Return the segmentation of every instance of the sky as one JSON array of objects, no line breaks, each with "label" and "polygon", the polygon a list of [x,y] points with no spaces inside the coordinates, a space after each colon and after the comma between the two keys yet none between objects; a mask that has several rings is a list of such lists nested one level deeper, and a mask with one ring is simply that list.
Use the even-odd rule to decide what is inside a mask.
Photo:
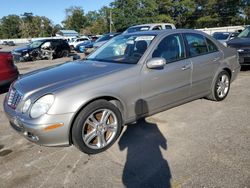
[{"label": "sky", "polygon": [[0,18],[1,18],[10,14],[14,14],[19,15],[19,16],[25,12],[31,12],[35,15],[41,16],[45,16],[52,20],[54,24],[61,24],[61,23],[65,18],[65,9],[70,7],[73,6],[81,6],[86,14],[89,11],[98,10],[102,7],[104,6],[108,6],[113,0],[1,0],[0,11]]}]

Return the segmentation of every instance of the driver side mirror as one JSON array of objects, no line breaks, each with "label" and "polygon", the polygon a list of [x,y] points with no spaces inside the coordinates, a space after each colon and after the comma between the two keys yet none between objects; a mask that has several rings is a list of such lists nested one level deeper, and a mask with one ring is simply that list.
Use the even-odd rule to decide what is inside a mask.
[{"label": "driver side mirror", "polygon": [[165,66],[166,62],[167,61],[163,58],[153,58],[149,60],[149,62],[148,60],[146,64],[149,69],[153,69],[162,68]]}]

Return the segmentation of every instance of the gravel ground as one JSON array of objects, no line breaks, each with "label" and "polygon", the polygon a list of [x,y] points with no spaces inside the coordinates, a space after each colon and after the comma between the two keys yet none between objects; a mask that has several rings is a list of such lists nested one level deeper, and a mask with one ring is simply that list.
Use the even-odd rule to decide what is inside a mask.
[{"label": "gravel ground", "polygon": [[[29,142],[11,129],[3,111],[2,104],[5,94],[0,94],[0,188],[25,187],[85,187],[155,187],[222,187],[243,188],[250,187],[250,71],[246,67],[231,86],[231,90],[226,100],[220,102],[216,102],[200,99],[163,112],[147,118],[145,121],[141,121],[136,124],[125,127],[122,134],[116,143],[107,151],[97,155],[91,156],[82,153],[73,147],[61,147],[51,148],[39,146]],[[51,61],[46,60],[34,62],[18,63],[17,65],[21,73],[56,64],[64,63],[72,58],[64,58]]]}]

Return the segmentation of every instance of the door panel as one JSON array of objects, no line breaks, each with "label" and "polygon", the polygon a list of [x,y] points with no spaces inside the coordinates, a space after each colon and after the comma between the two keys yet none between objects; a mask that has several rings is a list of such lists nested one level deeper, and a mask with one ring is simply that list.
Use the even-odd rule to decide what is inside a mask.
[{"label": "door panel", "polygon": [[160,69],[151,69],[147,68],[146,63],[143,68],[141,77],[142,93],[142,97],[145,101],[146,107],[144,110],[144,114],[147,110],[154,111],[161,108],[161,109],[176,102],[184,99],[188,97],[190,92],[191,82],[191,74],[192,66],[190,60],[185,59],[185,49],[183,40],[180,34],[172,34],[168,35],[159,41],[152,53],[152,58],[162,58],[166,60],[166,65]]},{"label": "door panel", "polygon": [[161,69],[148,69],[145,64],[143,69],[141,77],[142,89],[142,97],[147,105],[144,109],[144,113],[147,113],[147,111],[153,111],[176,102],[184,99],[189,97],[191,82],[191,62],[188,60],[182,60],[168,64],[167,64]]}]

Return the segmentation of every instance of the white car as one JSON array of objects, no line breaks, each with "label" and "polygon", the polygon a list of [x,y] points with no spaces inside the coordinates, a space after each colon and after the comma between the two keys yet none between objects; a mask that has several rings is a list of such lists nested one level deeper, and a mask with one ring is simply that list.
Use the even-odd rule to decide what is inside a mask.
[{"label": "white car", "polygon": [[130,33],[142,31],[156,30],[169,29],[176,29],[175,25],[170,23],[154,23],[152,24],[146,24],[138,25],[130,27],[126,30],[123,33],[123,34],[128,33]]},{"label": "white car", "polygon": [[81,38],[76,38],[69,42],[68,42],[70,47],[72,48],[70,49],[75,49],[77,45],[85,41],[91,40],[86,36],[82,36]]}]

